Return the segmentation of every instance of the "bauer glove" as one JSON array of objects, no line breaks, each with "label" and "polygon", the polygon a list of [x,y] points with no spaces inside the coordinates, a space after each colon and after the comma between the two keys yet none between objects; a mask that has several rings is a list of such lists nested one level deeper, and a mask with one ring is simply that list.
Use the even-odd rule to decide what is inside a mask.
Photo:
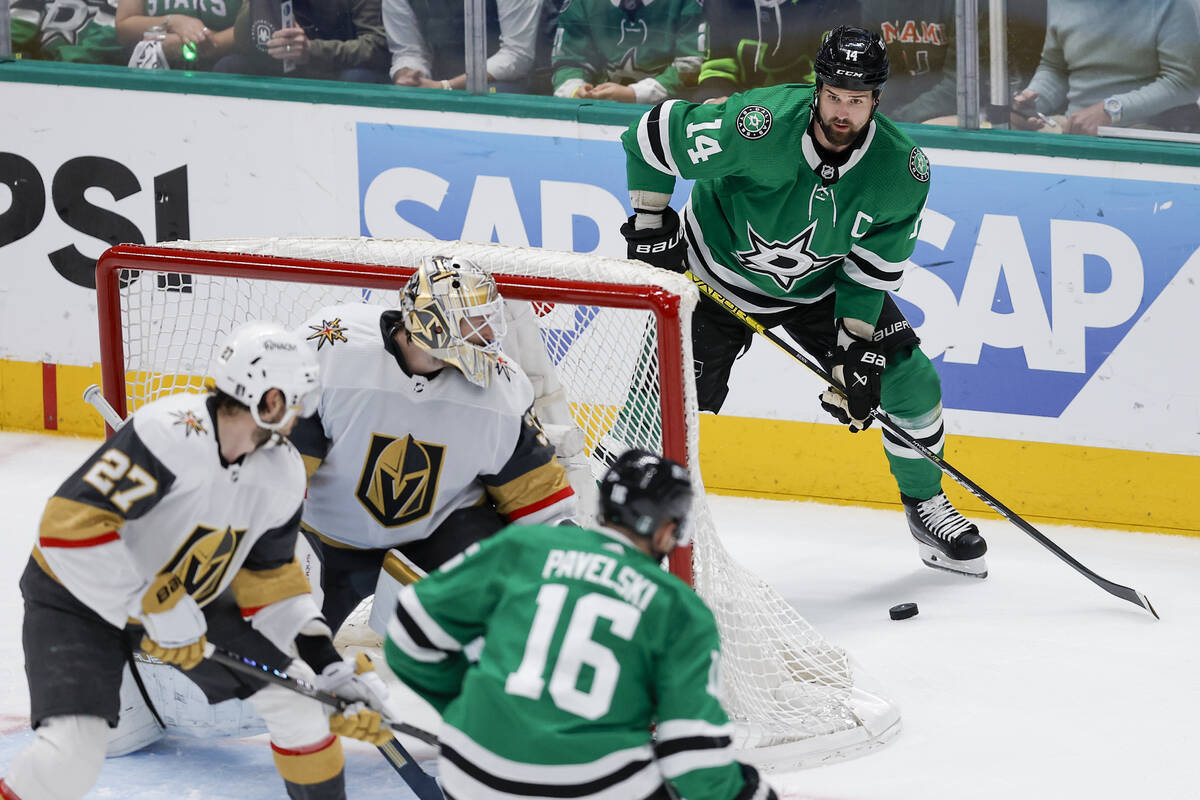
[{"label": "bauer glove", "polygon": [[[870,337],[869,326],[858,320],[837,319],[837,341],[832,376],[838,385],[825,389],[819,397],[822,407],[841,423],[849,426],[850,432],[854,433],[868,428],[872,421],[872,413],[880,404],[881,376],[886,366],[886,359],[876,348]],[[851,332],[850,327],[855,328],[857,332]]]},{"label": "bauer glove", "polygon": [[360,652],[355,661],[341,660],[328,664],[316,678],[313,684],[318,688],[354,702],[341,712],[330,717],[330,729],[332,733],[369,742],[378,746],[390,740],[392,736],[390,728],[384,723],[382,714],[385,710],[389,691],[365,654]]},{"label": "bauer glove", "polygon": [[186,670],[194,668],[203,660],[207,625],[204,615],[177,575],[172,572],[157,576],[142,596],[142,613],[139,618],[146,631],[141,643],[141,649],[153,657]]},{"label": "bauer glove", "polygon": [[668,206],[662,212],[662,225],[658,227],[635,229],[636,214],[629,217],[626,223],[621,226],[620,231],[627,242],[627,258],[642,261],[653,266],[679,273],[685,272],[685,247],[678,214]]}]

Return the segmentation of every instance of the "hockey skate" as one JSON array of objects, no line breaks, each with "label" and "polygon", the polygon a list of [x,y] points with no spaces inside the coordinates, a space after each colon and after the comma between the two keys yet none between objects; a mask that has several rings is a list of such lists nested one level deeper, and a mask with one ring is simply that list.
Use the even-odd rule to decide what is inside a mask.
[{"label": "hockey skate", "polygon": [[987,578],[987,568],[984,556],[988,548],[976,525],[965,518],[955,509],[942,491],[932,498],[923,501],[901,494],[911,533],[918,543],[920,557],[927,566],[979,578]]}]

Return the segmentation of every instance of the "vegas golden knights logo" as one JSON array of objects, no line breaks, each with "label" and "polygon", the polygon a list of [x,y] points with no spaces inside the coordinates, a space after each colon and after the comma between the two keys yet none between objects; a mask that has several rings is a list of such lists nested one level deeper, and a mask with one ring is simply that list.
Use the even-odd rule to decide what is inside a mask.
[{"label": "vegas golden knights logo", "polygon": [[174,572],[182,581],[187,591],[197,603],[201,604],[213,596],[221,585],[240,543],[246,534],[246,529],[236,530],[230,527],[220,530],[200,525],[195,529],[164,568],[161,573]]},{"label": "vegas golden knights logo", "polygon": [[374,433],[365,461],[356,496],[378,522],[385,527],[399,527],[423,518],[432,512],[445,454],[445,446],[416,440],[410,434],[400,439]]}]

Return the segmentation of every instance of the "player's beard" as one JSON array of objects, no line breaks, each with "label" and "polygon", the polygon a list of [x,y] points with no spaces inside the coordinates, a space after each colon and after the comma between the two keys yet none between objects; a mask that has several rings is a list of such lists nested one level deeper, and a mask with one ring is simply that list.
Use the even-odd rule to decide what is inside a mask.
[{"label": "player's beard", "polygon": [[[839,119],[835,117],[831,120],[827,121],[818,105],[816,116],[816,122],[820,127],[827,141],[834,147],[842,147],[852,144],[862,132],[870,120],[857,127],[853,127],[849,119]],[[852,126],[847,131],[842,132],[833,127],[834,121]]]},{"label": "player's beard", "polygon": [[257,427],[252,435],[252,440],[255,450],[261,449],[265,445],[270,442],[276,436],[276,432],[262,427]]}]

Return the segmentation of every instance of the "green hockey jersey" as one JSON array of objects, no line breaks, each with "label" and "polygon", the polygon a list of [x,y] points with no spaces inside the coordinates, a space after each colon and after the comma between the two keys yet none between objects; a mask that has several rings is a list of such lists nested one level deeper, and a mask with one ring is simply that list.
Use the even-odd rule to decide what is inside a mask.
[{"label": "green hockey jersey", "polygon": [[556,90],[567,80],[578,79],[594,84],[612,81],[626,86],[649,77],[658,81],[669,95],[677,95],[686,84],[694,84],[700,68],[703,10],[697,0],[643,0],[635,10],[624,11],[616,0],[567,0],[560,14],[552,52],[553,84]]},{"label": "green hockey jersey", "polygon": [[117,40],[115,30],[116,0],[13,0],[10,5],[13,50],[19,57],[69,62],[124,65],[128,59],[128,52]]},{"label": "green hockey jersey", "polygon": [[886,117],[876,114],[862,140],[839,167],[823,162],[809,130],[814,87],[789,84],[740,92],[721,104],[693,104],[670,99],[644,113],[622,136],[627,155],[628,189],[671,193],[677,177],[696,180],[682,215],[690,270],[749,313],[761,315],[785,311],[835,293],[835,315],[876,323],[886,291],[898,289],[915,244],[930,179],[930,165],[924,153]]},{"label": "green hockey jersey", "polygon": [[[454,559],[427,578],[402,591],[384,649],[390,668],[443,714],[439,775],[448,794],[458,797],[647,798],[668,780],[689,800],[732,800],[746,783],[731,747],[732,728],[718,700],[720,643],[713,615],[691,589],[614,530],[542,526],[511,527]],[[469,663],[463,649],[483,637],[477,663]]]},{"label": "green hockey jersey", "polygon": [[149,16],[164,16],[168,14],[177,14],[197,18],[212,31],[222,31],[233,26],[243,0],[143,0],[145,13]]}]

